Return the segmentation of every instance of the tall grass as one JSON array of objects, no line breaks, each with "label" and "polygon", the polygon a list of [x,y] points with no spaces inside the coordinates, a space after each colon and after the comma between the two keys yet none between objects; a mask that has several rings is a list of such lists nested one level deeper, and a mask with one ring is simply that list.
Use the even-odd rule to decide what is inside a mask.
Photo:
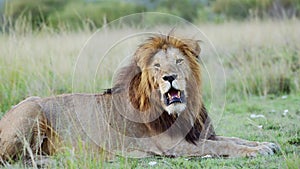
[{"label": "tall grass", "polygon": [[[224,65],[227,83],[227,98],[231,101],[243,99],[247,98],[252,95],[258,95],[262,96],[271,95],[277,95],[300,92],[300,58],[299,54],[300,44],[300,21],[296,20],[280,21],[267,21],[263,22],[254,20],[249,22],[231,22],[220,24],[199,24],[198,26],[207,36],[216,47],[218,53]],[[36,95],[43,97],[64,93],[72,92],[72,76],[76,63],[77,56],[87,40],[92,34],[88,29],[77,32],[72,32],[63,29],[58,32],[51,30],[46,27],[38,31],[34,31],[28,26],[26,22],[21,21],[7,33],[0,33],[0,117],[12,106],[28,96]],[[63,167],[74,168],[103,167],[103,163],[83,154],[73,157],[72,151],[68,151],[62,156],[67,156],[67,160],[60,163],[61,158],[57,155],[58,161],[57,168]],[[129,31],[124,29],[122,30],[107,30],[107,32],[112,38],[106,39],[106,41],[117,38],[124,31]],[[94,76],[94,70],[87,66],[81,76]],[[127,159],[122,159],[119,165],[124,166],[128,165]],[[139,161],[132,161],[129,166],[136,166]],[[103,82],[103,88],[110,84],[109,82]],[[119,62],[116,57],[110,62]],[[82,77],[82,86],[87,82]],[[111,67],[110,63],[102,69]],[[292,160],[289,165],[293,166],[295,164]],[[209,84],[205,81],[204,89]],[[299,160],[297,155],[296,160],[298,165]],[[203,58],[204,62],[210,58]],[[96,44],[101,48],[102,44]]]},{"label": "tall grass", "polygon": [[71,92],[71,75],[73,70],[72,68],[81,47],[90,34],[83,32],[77,34],[64,32],[59,34],[46,32],[36,32],[34,33],[29,33],[21,34],[17,33],[5,34],[0,34],[0,39],[1,43],[0,48],[1,53],[0,60],[0,111],[4,112],[11,106],[28,96],[33,95],[44,96],[66,92]]},{"label": "tall grass", "polygon": [[231,99],[241,99],[253,95],[265,96],[268,95],[278,95],[299,92],[300,88],[300,55],[299,51],[300,47],[299,39],[300,35],[298,28],[300,24],[299,20],[289,20],[287,21],[267,21],[263,22],[259,21],[254,21],[243,23],[237,23],[233,22],[220,25],[204,25],[203,30],[210,38],[214,42],[224,64],[226,70],[227,88],[227,96]]},{"label": "tall grass", "polygon": [[[216,47],[218,54],[223,61],[226,72],[227,88],[227,96],[231,99],[239,99],[246,98],[250,95],[268,95],[273,94],[277,95],[286,93],[299,92],[300,88],[300,61],[299,56],[300,42],[299,38],[300,34],[299,28],[300,24],[299,20],[290,20],[286,21],[265,21],[267,22],[254,21],[242,23],[231,22],[222,24],[207,24],[198,26],[208,37]],[[92,34],[88,29],[77,32],[72,32],[65,30],[59,32],[55,32],[45,28],[39,31],[34,31],[28,27],[25,22],[21,22],[9,33],[4,33],[0,34],[0,49],[1,53],[0,58],[0,111],[4,112],[19,101],[30,95],[46,96],[68,92],[72,92],[72,75],[77,57],[85,42]],[[129,30],[114,30],[109,33],[116,38],[124,31]],[[87,67],[86,72],[90,72]]]}]

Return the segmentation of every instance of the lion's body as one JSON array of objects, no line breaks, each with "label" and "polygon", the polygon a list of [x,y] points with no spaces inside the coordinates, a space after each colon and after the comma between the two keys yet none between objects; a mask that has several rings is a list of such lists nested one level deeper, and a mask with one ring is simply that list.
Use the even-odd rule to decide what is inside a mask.
[{"label": "lion's body", "polygon": [[69,145],[76,147],[87,147],[90,151],[97,152],[103,149],[110,152],[142,157],[154,154],[172,156],[201,156],[206,155],[235,157],[246,156],[255,156],[259,154],[272,154],[277,147],[274,143],[266,143],[250,142],[242,139],[221,137],[216,135],[202,101],[201,90],[201,81],[200,66],[197,60],[200,49],[196,41],[188,40],[182,40],[168,36],[159,35],[151,38],[139,47],[131,63],[120,70],[113,88],[107,90],[103,93],[97,94],[71,94],[45,98],[30,98],[25,100],[6,113],[0,122],[0,159],[5,160],[14,159],[20,156],[43,154],[51,155],[62,150],[64,146]]}]

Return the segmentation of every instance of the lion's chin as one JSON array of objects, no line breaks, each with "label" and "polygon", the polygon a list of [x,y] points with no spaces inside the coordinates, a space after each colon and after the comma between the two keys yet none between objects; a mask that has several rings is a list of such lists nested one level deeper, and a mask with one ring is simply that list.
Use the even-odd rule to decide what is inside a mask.
[{"label": "lion's chin", "polygon": [[177,114],[178,115],[186,109],[186,104],[182,103],[174,103],[170,105],[165,108],[169,115]]}]

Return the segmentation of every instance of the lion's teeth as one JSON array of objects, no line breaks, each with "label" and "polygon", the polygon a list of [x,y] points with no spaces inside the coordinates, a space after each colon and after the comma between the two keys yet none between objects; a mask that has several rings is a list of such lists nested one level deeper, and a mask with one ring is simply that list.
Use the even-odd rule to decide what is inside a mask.
[{"label": "lion's teeth", "polygon": [[171,101],[172,97],[170,93],[168,93],[168,96]]},{"label": "lion's teeth", "polygon": [[178,96],[181,97],[181,93],[182,92],[178,91]]}]

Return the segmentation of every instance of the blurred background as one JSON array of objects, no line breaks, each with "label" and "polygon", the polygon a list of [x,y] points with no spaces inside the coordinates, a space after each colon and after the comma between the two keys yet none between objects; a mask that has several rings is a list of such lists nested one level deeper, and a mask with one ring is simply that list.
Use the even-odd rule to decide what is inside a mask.
[{"label": "blurred background", "polygon": [[[94,73],[99,70],[90,69],[97,66],[98,53],[105,53],[104,45],[108,45],[126,34],[133,34],[146,27],[161,26],[156,31],[169,30],[175,27],[181,18],[196,25],[214,46],[217,53],[205,54],[205,49],[209,46],[207,41],[201,44],[204,50],[201,55],[206,68],[205,72],[208,78],[210,72],[217,74],[216,67],[213,63],[220,59],[220,67],[224,67],[226,77],[226,85],[214,84],[222,88],[219,95],[226,93],[226,100],[235,101],[246,99],[250,96],[276,97],[293,93],[299,93],[300,89],[300,30],[300,0],[122,0],[113,0],[109,1],[99,0],[0,0],[0,49],[1,53],[0,60],[0,104],[0,111],[7,110],[9,106],[28,96],[33,95],[47,96],[53,94],[72,92],[72,75],[78,54],[85,43],[93,33],[104,25],[124,16],[137,13],[150,12],[166,13],[161,15],[148,15],[147,20],[137,16],[127,20],[120,19],[108,29],[105,36],[100,37],[94,43],[99,52],[87,60],[80,74],[81,79],[77,84],[82,84],[82,88],[78,87],[78,92],[87,91],[84,87],[88,80],[83,80],[84,77],[94,79]],[[98,87],[88,91],[97,92],[104,88],[111,88],[112,70],[108,74],[105,70],[116,68],[111,65],[118,63],[121,58],[112,58],[101,67],[99,84],[93,84]],[[210,94],[213,90],[211,80],[204,76],[204,92],[205,100],[214,100]],[[190,27],[176,30],[187,34],[195,28]],[[120,53],[121,49],[115,52],[114,56],[129,55]],[[133,46],[133,51],[137,45],[125,45],[123,49]],[[214,81],[219,84],[218,76]],[[126,21],[126,27],[122,26]]]},{"label": "blurred background", "polygon": [[[231,168],[300,168],[300,125],[300,19],[300,0],[117,0],[0,0],[0,117],[14,105],[29,96],[37,96],[46,97],[63,93],[82,92],[96,93],[111,87],[114,73],[125,57],[132,56],[132,52],[142,41],[136,36],[141,32],[151,31],[157,33],[167,33],[174,28],[186,38],[195,38],[192,32],[200,32],[201,36],[196,36],[196,40],[203,40],[200,44],[202,48],[201,59],[203,78],[203,94],[204,100],[218,134],[223,135],[240,137],[251,140],[264,141],[270,141],[280,144],[283,155],[250,159],[208,159],[202,160],[172,159],[164,158],[163,162],[154,158],[139,160],[121,159],[117,167],[106,168],[134,168],[138,166],[147,169],[149,160],[158,160],[157,168]],[[76,156],[71,152],[62,156],[55,168],[105,168],[101,161],[93,161],[83,154]],[[144,12],[162,12],[154,14],[148,14],[146,18]],[[104,53],[106,57],[102,59]],[[137,15],[130,14],[141,13]]]},{"label": "blurred background", "polygon": [[130,14],[142,12],[162,12],[172,14],[183,18],[193,23],[208,22],[219,23],[231,20],[247,20],[255,18],[264,19],[283,19],[299,17],[300,13],[300,0],[113,0],[109,1],[99,0],[0,0],[1,28],[7,29],[18,22],[24,21],[29,22],[34,29],[38,29],[44,26],[55,28],[79,29],[87,26],[91,29],[99,28],[105,23],[110,22],[120,17]]}]

